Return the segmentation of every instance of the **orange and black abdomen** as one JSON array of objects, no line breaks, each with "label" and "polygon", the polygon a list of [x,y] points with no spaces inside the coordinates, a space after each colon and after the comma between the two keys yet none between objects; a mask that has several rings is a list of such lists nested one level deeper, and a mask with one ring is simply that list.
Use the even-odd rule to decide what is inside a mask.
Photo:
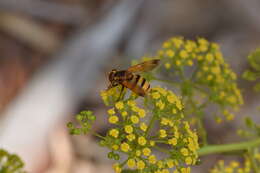
[{"label": "orange and black abdomen", "polygon": [[131,90],[140,96],[144,96],[148,93],[150,88],[150,84],[145,80],[147,79],[145,79],[139,75],[132,74],[130,73],[132,75],[128,75],[128,79],[126,80],[124,80],[120,83]]}]

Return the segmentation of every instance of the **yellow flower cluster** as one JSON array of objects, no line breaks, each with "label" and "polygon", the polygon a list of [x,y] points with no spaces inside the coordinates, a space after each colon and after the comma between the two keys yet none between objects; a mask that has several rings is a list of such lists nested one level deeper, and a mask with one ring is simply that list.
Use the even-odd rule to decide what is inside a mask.
[{"label": "yellow flower cluster", "polygon": [[243,167],[239,162],[235,161],[232,161],[227,165],[226,166],[223,160],[218,161],[218,162],[214,167],[214,168],[210,170],[210,173],[250,173],[251,171],[251,165],[249,160],[246,156],[245,160],[244,165]]},{"label": "yellow flower cluster", "polygon": [[[183,82],[190,77],[185,78],[184,72],[188,66],[195,66],[191,69],[195,69],[192,75],[191,84],[187,86],[190,87],[188,90],[192,89],[193,86],[195,90],[196,89],[200,89],[204,94],[208,95],[208,100],[212,101],[212,102],[217,104],[221,107],[229,107],[236,108],[243,104],[243,99],[239,90],[236,84],[236,75],[224,60],[221,52],[218,45],[215,43],[211,43],[206,40],[202,38],[198,38],[197,41],[186,40],[181,37],[175,37],[165,42],[155,58],[160,58],[164,64],[164,67],[171,73],[178,75],[182,74]],[[227,119],[234,119],[230,115]],[[158,103],[162,107],[163,109],[163,103]],[[183,87],[187,87],[186,85],[180,85]],[[154,94],[155,99],[158,95]],[[186,88],[182,88],[183,91]]]},{"label": "yellow flower cluster", "polygon": [[[179,97],[171,91],[158,86],[151,89],[151,91],[148,96],[144,98],[144,105],[149,112],[138,105],[134,97],[118,101],[114,100],[118,95],[119,90],[113,89],[101,93],[104,102],[113,107],[107,110],[108,118],[108,122],[116,127],[109,130],[101,145],[108,147],[112,150],[108,155],[109,158],[113,158],[120,161],[119,152],[128,155],[127,159],[121,163],[117,163],[113,166],[116,173],[121,173],[125,166],[131,169],[154,173],[169,173],[173,167],[175,173],[190,173],[190,166],[195,164],[197,160],[198,138],[195,132],[191,130],[189,124],[183,121],[183,105]],[[157,158],[155,150],[158,150],[160,142],[166,144],[171,148],[167,157],[160,159]],[[150,130],[153,125],[154,121],[158,121],[160,125],[159,133],[155,133]],[[153,117],[145,118],[148,114]],[[115,98],[113,94],[117,95]]]},{"label": "yellow flower cluster", "polygon": [[[158,86],[156,87],[154,87],[151,91],[151,95],[150,93],[151,99],[149,100],[151,100],[155,107],[159,109],[161,113],[166,115],[168,115],[161,119],[161,123],[165,125],[170,124],[172,124],[173,123],[169,120],[171,118],[178,119],[183,118],[182,109],[183,111],[183,106],[179,97],[176,96],[172,91],[164,89]],[[168,119],[167,119],[168,116],[169,119]]]},{"label": "yellow flower cluster", "polygon": [[188,122],[183,121],[183,106],[181,101],[179,97],[178,97],[172,92],[166,89],[159,87],[155,87],[151,90],[150,97],[151,98],[147,98],[147,101],[153,104],[155,109],[159,112],[158,117],[160,124],[160,128],[158,131],[158,138],[160,141],[164,141],[174,149],[172,152],[179,156],[178,158],[161,160],[155,161],[156,159],[152,157],[148,159],[151,160],[151,163],[157,163],[158,168],[157,172],[159,173],[164,172],[170,171],[168,169],[173,167],[178,168],[174,171],[177,173],[185,173],[190,171],[190,168],[188,166],[187,168],[179,166],[184,162],[187,166],[195,164],[197,160],[198,156],[196,151],[199,147],[198,142],[198,137],[196,133],[192,131],[190,127]]}]

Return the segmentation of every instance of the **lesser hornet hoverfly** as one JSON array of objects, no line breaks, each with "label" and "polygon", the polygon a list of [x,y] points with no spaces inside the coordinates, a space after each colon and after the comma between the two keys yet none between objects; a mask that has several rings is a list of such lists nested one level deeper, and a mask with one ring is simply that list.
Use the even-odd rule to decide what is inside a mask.
[{"label": "lesser hornet hoverfly", "polygon": [[160,60],[158,59],[152,59],[154,60],[149,60],[136,65],[130,67],[126,70],[118,70],[114,69],[109,72],[109,77],[110,85],[109,85],[107,90],[109,90],[109,89],[117,86],[120,85],[122,86],[120,93],[119,100],[125,87],[129,89],[138,95],[144,97],[150,90],[150,85],[146,80],[146,79],[142,77],[138,74],[133,74],[136,73],[141,72],[145,72],[149,71],[153,69],[158,65]]}]

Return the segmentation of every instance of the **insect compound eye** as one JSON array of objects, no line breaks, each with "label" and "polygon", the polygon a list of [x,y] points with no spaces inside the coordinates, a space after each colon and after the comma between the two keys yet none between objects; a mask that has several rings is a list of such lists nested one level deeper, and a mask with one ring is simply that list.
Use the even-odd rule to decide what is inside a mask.
[{"label": "insect compound eye", "polygon": [[116,69],[114,69],[110,72],[109,72],[108,76],[109,74],[109,80],[112,81],[114,80],[114,76],[116,72]]}]

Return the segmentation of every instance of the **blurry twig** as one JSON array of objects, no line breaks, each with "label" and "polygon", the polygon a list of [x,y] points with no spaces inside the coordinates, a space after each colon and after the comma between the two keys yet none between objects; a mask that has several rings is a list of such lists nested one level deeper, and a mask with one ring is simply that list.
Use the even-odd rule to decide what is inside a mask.
[{"label": "blurry twig", "polygon": [[1,13],[0,11],[0,30],[1,30],[13,36],[19,40],[28,44],[29,44],[30,47],[35,48],[41,52],[50,53],[54,52],[60,44],[60,40],[59,39],[53,32],[49,31],[46,27],[42,26],[36,22],[21,16],[19,16],[13,15],[9,13]]},{"label": "blurry twig", "polygon": [[84,21],[86,16],[86,10],[79,6],[70,6],[58,3],[50,2],[51,1],[30,0],[1,0],[0,3],[0,10],[19,12],[20,12],[36,17],[51,21],[65,23],[65,24],[78,25]]}]

